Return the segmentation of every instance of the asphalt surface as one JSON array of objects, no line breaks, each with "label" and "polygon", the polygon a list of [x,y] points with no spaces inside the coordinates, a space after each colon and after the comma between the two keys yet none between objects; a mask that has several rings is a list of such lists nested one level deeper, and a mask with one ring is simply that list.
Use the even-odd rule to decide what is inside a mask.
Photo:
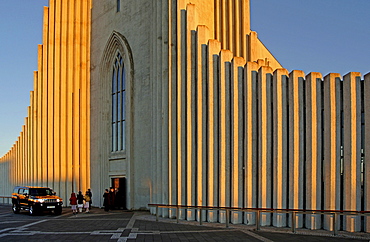
[{"label": "asphalt surface", "polygon": [[204,223],[200,226],[198,222],[181,220],[177,224],[175,219],[170,219],[160,218],[158,222],[155,221],[155,217],[148,212],[114,210],[107,212],[99,208],[93,208],[90,213],[85,213],[73,215],[70,208],[64,208],[62,215],[58,216],[46,213],[30,217],[26,211],[14,215],[10,205],[0,205],[0,241],[111,241],[296,241],[300,240],[309,241],[359,241],[370,240],[370,234],[360,233],[348,233],[342,232],[337,236],[332,236],[330,231],[314,231],[298,229],[296,234],[292,234],[288,228],[282,228],[262,227],[260,231],[256,231],[254,227],[245,225],[236,225],[230,224],[229,228],[225,228],[225,224],[211,223]]}]

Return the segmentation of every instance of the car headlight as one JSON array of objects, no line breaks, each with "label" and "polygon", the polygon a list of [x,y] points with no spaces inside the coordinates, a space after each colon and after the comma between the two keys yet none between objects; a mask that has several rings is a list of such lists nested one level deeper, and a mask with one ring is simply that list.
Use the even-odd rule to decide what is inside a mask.
[{"label": "car headlight", "polygon": [[43,203],[45,200],[46,199],[32,199],[33,202]]}]

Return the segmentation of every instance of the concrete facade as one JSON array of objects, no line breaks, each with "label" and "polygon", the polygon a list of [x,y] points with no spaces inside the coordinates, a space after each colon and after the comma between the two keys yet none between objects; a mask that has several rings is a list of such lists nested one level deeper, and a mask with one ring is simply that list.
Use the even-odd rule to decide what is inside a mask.
[{"label": "concrete facade", "polygon": [[[350,73],[342,77],[334,73],[324,77],[319,73],[287,72],[257,38],[257,33],[250,30],[249,1],[186,0],[84,1],[70,0],[63,6],[59,0],[51,0],[49,8],[45,8],[44,43],[39,46],[39,64],[26,123],[17,142],[1,160],[2,170],[11,170],[4,173],[1,192],[8,195],[15,184],[23,184],[51,186],[66,200],[72,191],[93,189],[93,205],[101,206],[104,189],[115,185],[115,181],[126,181],[119,185],[125,192],[125,204],[128,209],[148,209],[148,203],[232,207],[325,210],[360,210],[369,208],[368,184],[370,180],[366,159],[370,134],[368,130],[369,74],[362,81],[360,73]],[[332,216],[298,215],[294,219],[297,227],[333,229]],[[226,213],[205,210],[201,215],[192,209],[179,211],[180,219],[226,223]],[[261,224],[283,227],[292,225],[292,219],[284,214],[261,213]],[[370,230],[367,218],[364,224],[356,217],[342,218],[344,231]],[[253,213],[231,212],[230,223],[256,224],[256,218]],[[173,218],[177,215],[172,209],[159,209],[160,216]]]}]

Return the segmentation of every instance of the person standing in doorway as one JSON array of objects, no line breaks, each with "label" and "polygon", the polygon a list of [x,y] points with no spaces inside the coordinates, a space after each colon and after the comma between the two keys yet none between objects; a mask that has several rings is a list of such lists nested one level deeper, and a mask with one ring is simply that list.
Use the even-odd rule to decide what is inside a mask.
[{"label": "person standing in doorway", "polygon": [[115,191],[113,187],[111,187],[109,193],[109,209],[111,210],[115,208],[115,199],[116,195]]}]

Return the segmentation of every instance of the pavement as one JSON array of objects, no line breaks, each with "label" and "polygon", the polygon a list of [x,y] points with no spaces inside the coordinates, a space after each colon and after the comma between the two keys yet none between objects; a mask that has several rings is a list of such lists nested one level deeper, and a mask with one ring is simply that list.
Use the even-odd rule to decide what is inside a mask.
[{"label": "pavement", "polygon": [[293,234],[289,228],[262,227],[260,231],[256,231],[254,226],[240,225],[230,224],[229,228],[225,228],[225,224],[203,222],[200,226],[198,222],[181,220],[177,224],[176,219],[160,218],[157,223],[156,218],[147,211],[131,211],[115,210],[107,212],[99,208],[93,208],[90,213],[85,213],[73,215],[70,208],[64,208],[62,215],[57,216],[52,214],[42,214],[35,216],[29,216],[27,212],[22,212],[19,214],[13,214],[9,205],[0,205],[0,241],[116,241],[296,241],[300,240],[311,241],[370,241],[370,234],[364,233],[349,233],[341,231],[338,236],[333,236],[330,231],[297,229],[297,233]]}]

